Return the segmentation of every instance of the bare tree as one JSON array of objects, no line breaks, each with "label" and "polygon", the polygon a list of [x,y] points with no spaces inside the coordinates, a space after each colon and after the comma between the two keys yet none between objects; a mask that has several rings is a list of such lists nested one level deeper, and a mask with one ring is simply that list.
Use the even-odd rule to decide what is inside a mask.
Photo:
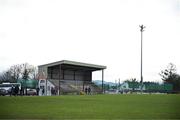
[{"label": "bare tree", "polygon": [[29,77],[36,80],[38,76],[38,71],[37,67],[32,66],[32,68],[30,69],[32,69]]},{"label": "bare tree", "polygon": [[27,84],[26,84],[28,79],[32,77],[29,76],[32,76],[35,70],[34,71],[34,66],[30,65],[27,63],[21,65],[21,69],[22,79],[25,80],[25,86],[26,96],[27,94]]},{"label": "bare tree", "polygon": [[35,66],[34,68],[34,66],[27,63],[23,63],[25,64],[20,64],[11,66],[8,70],[1,73],[0,74],[0,82],[5,82],[3,81],[10,82],[17,82],[17,80],[21,78],[25,84],[26,85],[22,87],[25,87],[26,93],[27,95],[27,80],[30,79],[35,79],[37,75],[37,70]]},{"label": "bare tree", "polygon": [[36,71],[37,71],[35,66],[34,68],[34,66],[27,63],[23,64],[21,66],[21,74],[23,79],[30,79],[28,78],[34,79],[36,75]]},{"label": "bare tree", "polygon": [[23,79],[27,79],[32,78],[30,79],[35,79],[37,75],[37,71],[36,67],[32,66],[34,65],[30,65],[27,63],[23,64],[19,64],[11,66],[8,70],[5,71],[0,73],[0,81],[6,81],[13,82],[17,82],[17,80],[21,78]]},{"label": "bare tree", "polygon": [[1,72],[0,75],[0,81],[3,82],[12,82],[13,81],[10,71],[9,70],[7,71]]},{"label": "bare tree", "polygon": [[16,81],[20,78],[21,74],[21,65],[17,64],[19,65],[14,65],[10,67],[9,71],[11,75],[14,82],[18,82]]}]

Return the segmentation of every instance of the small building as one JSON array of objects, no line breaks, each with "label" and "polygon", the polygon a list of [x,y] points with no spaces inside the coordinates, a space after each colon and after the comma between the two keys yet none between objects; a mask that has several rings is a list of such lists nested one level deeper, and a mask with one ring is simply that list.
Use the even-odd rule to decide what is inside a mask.
[{"label": "small building", "polygon": [[[141,83],[137,82],[133,82],[125,81],[127,82],[123,82],[121,85],[120,90],[123,92],[136,91],[141,91]],[[142,89],[144,92],[145,88],[145,85],[143,85]]]},{"label": "small building", "polygon": [[[55,62],[38,66],[38,72],[41,77],[40,78],[40,79],[44,78],[43,79],[47,80],[52,83],[55,87],[55,91],[57,91],[57,94],[74,93],[76,93],[82,91],[87,87],[91,87],[92,91],[94,92],[99,91],[92,82],[92,72],[95,71],[102,71],[102,86],[101,93],[103,90],[104,70],[105,68],[106,70],[106,66],[92,64],[79,62],[71,61],[67,60],[63,60],[61,61]],[[46,87],[45,94],[47,94],[47,89]],[[45,77],[42,77],[43,76]]]}]

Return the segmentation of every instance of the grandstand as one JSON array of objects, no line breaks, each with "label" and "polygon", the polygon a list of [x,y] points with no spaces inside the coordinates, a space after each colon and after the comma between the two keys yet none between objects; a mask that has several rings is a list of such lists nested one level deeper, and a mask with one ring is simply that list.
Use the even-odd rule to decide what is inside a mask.
[{"label": "grandstand", "polygon": [[[38,66],[39,79],[44,79],[50,81],[55,87],[55,89],[59,92],[56,94],[78,94],[82,93],[85,89],[85,88],[89,87],[91,88],[91,92],[95,94],[98,93],[102,93],[103,91],[103,85],[102,83],[102,88],[100,88],[93,83],[92,82],[92,72],[101,70],[102,72],[102,82],[103,84],[104,74],[104,69],[106,69],[106,66],[91,64],[79,62],[64,60],[56,62]],[[47,86],[44,88],[46,89],[45,91],[47,92]]]}]

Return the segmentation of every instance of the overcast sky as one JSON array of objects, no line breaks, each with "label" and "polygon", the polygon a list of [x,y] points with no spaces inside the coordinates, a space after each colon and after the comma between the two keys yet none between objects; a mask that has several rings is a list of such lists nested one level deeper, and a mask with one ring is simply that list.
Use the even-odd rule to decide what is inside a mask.
[{"label": "overcast sky", "polygon": [[[105,73],[105,81],[116,81],[119,77],[122,81],[129,78],[135,78],[140,79],[140,30],[139,25],[144,24],[146,27],[143,36],[144,47],[143,50],[143,71],[144,81],[161,81],[158,73],[163,69],[171,62],[175,64],[180,74],[180,68],[180,0],[0,0],[0,71],[6,70],[10,65],[19,64],[27,62],[35,66],[52,62],[63,60],[69,60],[103,65],[107,66]],[[93,74],[93,79],[101,79],[100,73]]]}]

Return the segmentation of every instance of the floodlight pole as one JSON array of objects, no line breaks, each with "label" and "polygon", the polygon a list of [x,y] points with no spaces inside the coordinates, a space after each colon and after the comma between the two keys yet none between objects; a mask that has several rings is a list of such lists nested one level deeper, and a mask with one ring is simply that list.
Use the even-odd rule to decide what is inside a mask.
[{"label": "floodlight pole", "polygon": [[140,79],[141,77],[140,83],[141,81],[141,94],[143,91],[143,72],[142,74],[143,68],[143,33],[145,26],[143,25],[138,26],[140,27],[141,37],[141,76]]}]

